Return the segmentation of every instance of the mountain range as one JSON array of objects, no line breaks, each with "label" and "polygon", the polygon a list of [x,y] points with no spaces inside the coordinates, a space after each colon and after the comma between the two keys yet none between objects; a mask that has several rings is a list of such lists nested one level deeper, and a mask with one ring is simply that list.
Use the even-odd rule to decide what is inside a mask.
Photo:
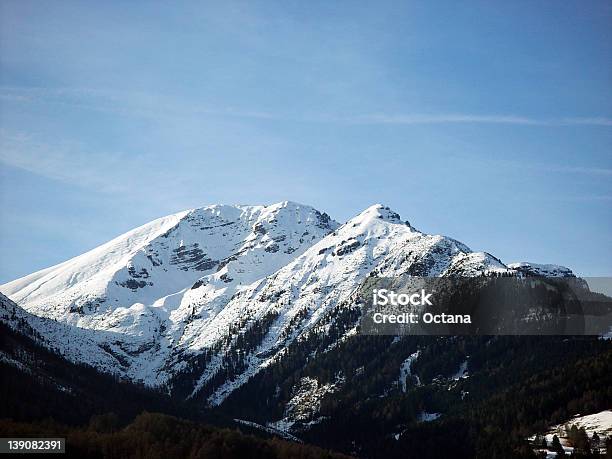
[{"label": "mountain range", "polygon": [[298,437],[358,454],[364,447],[348,434],[336,433],[338,441],[316,441],[340,413],[371,408],[377,399],[380,406],[404,406],[400,413],[390,413],[377,437],[397,440],[414,424],[442,422],[446,415],[441,408],[470,401],[467,378],[487,366],[475,356],[485,342],[493,350],[504,338],[408,337],[364,337],[358,335],[359,309],[354,306],[354,294],[369,276],[479,276],[484,274],[574,277],[570,268],[523,262],[506,264],[487,252],[473,252],[465,244],[445,236],[424,234],[383,204],[374,205],[342,224],[310,206],[287,201],[268,206],[214,205],[185,211],[152,221],[75,258],[0,286],[0,318],[8,327],[21,332],[73,362],[88,365],[104,373],[160,390],[195,406],[236,418],[237,422],[266,429],[294,438]]}]

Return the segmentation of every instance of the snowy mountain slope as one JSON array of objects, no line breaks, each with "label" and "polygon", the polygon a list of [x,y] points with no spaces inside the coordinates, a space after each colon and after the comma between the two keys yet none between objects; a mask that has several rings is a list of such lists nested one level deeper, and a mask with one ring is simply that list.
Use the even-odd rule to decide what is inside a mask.
[{"label": "snowy mountain slope", "polygon": [[233,277],[244,283],[264,277],[288,262],[310,245],[334,229],[338,224],[309,207],[285,202],[270,206],[212,206],[179,213],[153,221],[127,233],[93,250],[66,262],[3,285],[2,290],[17,302],[42,315],[59,316],[69,312],[91,313],[101,309],[107,312],[111,309],[136,303],[151,304],[160,298],[176,293],[205,275],[214,273],[210,280],[232,283]]},{"label": "snowy mountain slope", "polygon": [[338,226],[327,216],[310,207],[288,202],[269,206],[212,206],[179,213],[152,222],[123,235],[87,253],[61,264],[4,285],[0,288],[31,313],[74,325],[79,328],[112,333],[105,344],[126,363],[128,376],[156,385],[159,381],[150,373],[163,365],[169,351],[182,340],[183,330],[199,305],[205,305],[207,313],[215,314],[232,295],[249,284],[274,272]]},{"label": "snowy mountain slope", "polygon": [[0,294],[0,321],[15,331],[28,337],[45,347],[75,362],[85,362],[105,372],[113,374],[121,374],[120,364],[113,355],[105,350],[99,343],[100,334],[95,333],[91,330],[85,330],[52,320],[33,315],[24,310],[4,295]]},{"label": "snowy mountain slope", "polygon": [[[322,318],[336,306],[347,300],[372,271],[383,277],[404,274],[426,276],[439,276],[451,273],[469,275],[490,271],[507,272],[507,268],[495,258],[485,253],[473,253],[464,245],[449,238],[423,234],[400,220],[399,215],[380,204],[370,207],[309,249],[295,260],[268,278],[245,290],[228,302],[223,311],[211,320],[191,325],[198,330],[195,334],[201,342],[196,348],[209,347],[220,340],[231,326],[236,327],[235,333],[225,341],[224,352],[214,356],[199,379],[192,396],[205,387],[221,371],[228,366],[233,351],[245,354],[242,371],[216,388],[208,399],[214,405],[219,404],[234,390],[259,371],[279,358],[287,346],[314,327],[325,327]],[[254,321],[265,325],[257,332],[264,337],[251,348],[245,347],[243,336]]]},{"label": "snowy mountain slope", "polygon": [[[476,275],[488,272],[517,273],[523,269],[522,263],[511,269],[490,254],[471,251],[466,245],[447,237],[420,233],[387,207],[375,204],[341,226],[316,209],[295,203],[284,202],[269,206],[211,206],[178,213],[144,225],[74,259],[1,286],[0,290],[35,316],[28,315],[25,321],[37,323],[37,316],[53,319],[76,335],[71,342],[80,342],[79,351],[67,349],[71,358],[154,386],[165,385],[181,394],[218,405],[261,370],[282,359],[288,346],[316,334],[324,335],[331,325],[336,310],[346,304],[368,275],[389,276],[408,274],[417,276]],[[41,333],[60,348],[66,340],[55,329],[41,328]],[[346,338],[352,329],[329,348]]]},{"label": "snowy mountain slope", "polygon": [[186,211],[159,219],[137,228],[102,245],[84,254],[60,264],[37,272],[8,283],[2,286],[3,291],[16,301],[42,314],[46,312],[45,303],[53,305],[49,309],[48,314],[58,315],[64,312],[63,308],[58,308],[59,304],[66,307],[75,306],[75,311],[80,305],[79,300],[84,302],[82,297],[93,298],[103,295],[105,289],[113,276],[123,268],[127,268],[130,259],[154,239],[164,234],[176,226],[180,220],[186,216]]}]

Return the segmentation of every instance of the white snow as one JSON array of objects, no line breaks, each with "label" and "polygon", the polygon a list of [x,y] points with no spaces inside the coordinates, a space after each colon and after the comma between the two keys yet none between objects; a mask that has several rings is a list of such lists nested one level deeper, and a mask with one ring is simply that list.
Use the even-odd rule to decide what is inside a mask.
[{"label": "white snow", "polygon": [[590,438],[595,432],[601,437],[608,437],[612,436],[612,410],[605,410],[598,413],[583,416],[577,415],[567,422],[559,425],[553,426],[546,435],[547,441],[552,441],[552,435],[565,436],[564,430],[566,425],[570,426],[575,425],[579,428],[584,427]]},{"label": "white snow", "polygon": [[273,434],[277,435],[288,440],[294,441],[300,443],[304,443],[300,439],[290,434],[286,431],[276,429],[268,426],[264,426],[260,424],[251,421],[234,418],[235,422]]},{"label": "white snow", "polygon": [[420,413],[418,417],[417,422],[429,422],[434,421],[440,417],[442,413],[429,413],[424,411]]},{"label": "white snow", "polygon": [[459,368],[457,372],[452,376],[451,375],[451,379],[456,380],[462,379],[468,377],[467,371],[468,361],[466,360],[461,363]]},{"label": "white snow", "polygon": [[[597,433],[600,438],[600,442],[599,447],[600,453],[605,455],[605,439],[612,437],[612,410],[605,410],[598,413],[583,416],[577,415],[565,423],[553,426],[543,436],[546,440],[548,447],[552,446],[553,436],[557,436],[566,454],[569,455],[573,452],[574,448],[569,445],[566,433],[566,427],[570,427],[574,425],[579,429],[584,427],[589,438],[592,438],[593,434]],[[547,449],[540,448],[539,445],[533,445],[538,447],[533,451],[545,453],[547,458],[551,458],[558,457],[556,453]],[[534,442],[536,435],[533,435],[527,439]]]},{"label": "white snow", "polygon": [[[406,393],[407,385],[407,381],[408,377],[412,375],[411,368],[412,364],[419,357],[420,351],[417,351],[412,354],[401,364],[400,369],[400,373],[399,382],[402,392]],[[417,385],[421,385],[418,375],[414,375]]]},{"label": "white snow", "polygon": [[508,268],[518,272],[532,275],[550,277],[570,277],[574,276],[572,270],[564,266],[551,264],[540,264],[529,262],[508,263]]}]

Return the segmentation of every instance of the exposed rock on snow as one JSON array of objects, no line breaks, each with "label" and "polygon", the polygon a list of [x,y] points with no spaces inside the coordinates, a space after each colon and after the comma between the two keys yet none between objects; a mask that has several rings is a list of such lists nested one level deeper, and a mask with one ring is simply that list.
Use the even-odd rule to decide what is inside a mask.
[{"label": "exposed rock on snow", "polygon": [[284,418],[276,422],[270,423],[267,426],[286,432],[293,429],[296,423],[302,424],[302,426],[320,422],[321,418],[315,417],[319,411],[322,398],[328,394],[333,393],[337,387],[343,383],[345,379],[339,375],[334,383],[320,384],[315,378],[305,377],[301,379],[292,397],[285,407]]}]

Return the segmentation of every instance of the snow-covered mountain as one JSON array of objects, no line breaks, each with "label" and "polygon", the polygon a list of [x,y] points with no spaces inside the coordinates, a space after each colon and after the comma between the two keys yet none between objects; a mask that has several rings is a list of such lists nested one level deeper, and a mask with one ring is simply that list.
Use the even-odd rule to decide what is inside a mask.
[{"label": "snow-covered mountain", "polygon": [[[0,286],[0,290],[23,308],[22,318],[69,358],[155,386],[164,386],[216,406],[257,373],[284,358],[287,347],[316,333],[325,333],[336,309],[342,307],[371,272],[381,276],[401,275],[442,276],[453,274],[471,276],[487,272],[530,274],[538,265],[521,263],[507,266],[488,253],[471,251],[467,246],[448,237],[424,234],[401,220],[399,215],[383,205],[373,205],[341,226],[324,213],[290,201],[268,206],[211,206],[178,213],[150,222],[76,258]],[[546,267],[556,275],[573,275],[566,267]],[[345,335],[355,332],[348,327]]]},{"label": "snow-covered mountain", "polygon": [[193,347],[192,341],[201,338],[197,329],[191,334],[189,325],[196,314],[214,319],[230,298],[252,283],[272,274],[336,228],[338,224],[313,208],[288,202],[269,206],[211,206],[178,213],[159,219],[135,229],[89,252],[56,266],[35,273],[2,286],[2,291],[33,314],[73,325],[81,329],[99,331],[95,335],[103,347],[116,358],[120,372],[153,385],[161,382],[156,373],[164,364],[170,351],[178,347]]},{"label": "snow-covered mountain", "polygon": [[337,227],[337,223],[310,207],[285,202],[270,206],[211,206],[178,213],[148,223],[80,256],[4,285],[1,289],[15,301],[40,315],[58,319],[69,313],[75,313],[76,325],[88,328],[97,328],[90,318],[92,314],[102,311],[107,318],[120,307],[130,307],[136,304],[161,306],[159,300],[170,301],[168,297],[184,291],[198,280],[203,283],[235,289],[273,273]]}]

